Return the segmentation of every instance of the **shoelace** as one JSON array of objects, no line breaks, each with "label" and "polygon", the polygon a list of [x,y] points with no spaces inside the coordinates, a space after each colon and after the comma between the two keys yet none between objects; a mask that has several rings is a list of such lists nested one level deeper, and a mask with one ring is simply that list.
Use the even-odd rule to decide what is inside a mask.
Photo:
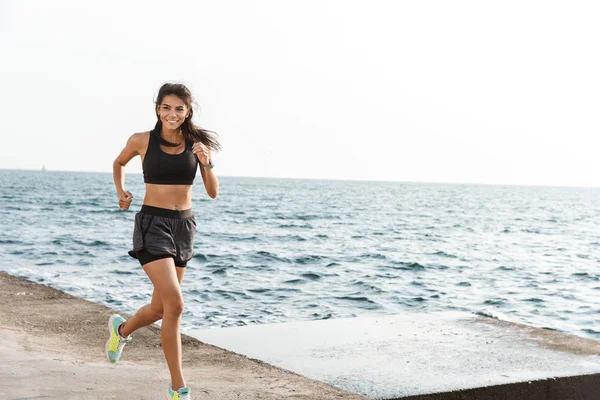
[{"label": "shoelace", "polygon": [[117,347],[117,352],[121,351],[124,346],[127,342],[126,340],[121,339],[120,338],[119,343]]}]

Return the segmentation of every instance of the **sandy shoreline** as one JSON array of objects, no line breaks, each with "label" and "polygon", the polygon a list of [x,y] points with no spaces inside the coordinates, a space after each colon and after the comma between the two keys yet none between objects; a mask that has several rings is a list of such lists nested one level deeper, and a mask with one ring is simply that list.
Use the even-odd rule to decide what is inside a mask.
[{"label": "sandy shoreline", "polygon": [[[4,345],[0,347],[0,395],[2,399],[20,400],[31,399],[160,399],[169,380],[168,372],[160,346],[160,331],[158,326],[145,327],[135,333],[133,342],[126,347],[121,361],[116,365],[109,363],[104,356],[104,346],[107,338],[106,320],[114,312],[107,307],[69,295],[54,289],[0,272],[0,332]],[[184,335],[182,339],[184,351],[184,373],[196,399],[365,399],[363,397],[241,355],[224,350]]]}]

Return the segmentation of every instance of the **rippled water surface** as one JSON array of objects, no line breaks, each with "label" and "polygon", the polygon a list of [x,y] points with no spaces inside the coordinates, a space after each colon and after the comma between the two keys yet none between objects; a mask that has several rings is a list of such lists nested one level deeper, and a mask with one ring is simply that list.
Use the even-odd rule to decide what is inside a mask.
[{"label": "rippled water surface", "polygon": [[[298,180],[223,177],[220,196],[215,200],[208,199],[198,178],[192,203],[198,224],[194,258],[186,271],[183,287],[185,302],[184,329],[399,313],[460,310],[482,314],[600,339],[600,189]],[[131,211],[118,210],[111,173],[0,171],[0,269],[130,313],[150,301],[152,286],[137,261],[129,257],[134,214],[140,207],[144,189],[141,175],[127,175],[127,188],[135,194]]]}]

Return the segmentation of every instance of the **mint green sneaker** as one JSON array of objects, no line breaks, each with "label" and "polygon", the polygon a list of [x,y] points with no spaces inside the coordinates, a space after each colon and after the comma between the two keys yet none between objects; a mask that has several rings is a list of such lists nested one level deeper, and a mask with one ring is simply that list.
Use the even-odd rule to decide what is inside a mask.
[{"label": "mint green sneaker", "polygon": [[171,386],[173,385],[169,384],[166,394],[166,399],[169,400],[191,400],[191,395],[190,393],[191,391],[189,387],[185,387],[181,388],[177,391],[173,391]]},{"label": "mint green sneaker", "polygon": [[118,327],[126,320],[116,313],[109,318],[108,324],[109,334],[109,338],[106,344],[106,354],[109,361],[115,364],[119,359],[121,355],[124,345],[132,340],[131,334],[128,338],[122,338],[118,332]]}]

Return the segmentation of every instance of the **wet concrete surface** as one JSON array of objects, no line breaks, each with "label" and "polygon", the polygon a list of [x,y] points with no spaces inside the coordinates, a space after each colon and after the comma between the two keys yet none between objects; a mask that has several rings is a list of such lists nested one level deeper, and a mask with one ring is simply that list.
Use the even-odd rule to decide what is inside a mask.
[{"label": "wet concrete surface", "polygon": [[[600,342],[575,336],[465,313],[445,312],[426,314],[412,314],[298,322],[212,329],[193,330],[186,333],[204,342],[251,357],[358,394],[375,399],[415,398],[420,400],[431,399],[555,399],[552,397],[531,397],[529,390],[544,396],[549,396],[559,388],[564,388],[574,397],[559,397],[563,399],[593,399],[584,393],[595,393],[600,387],[600,380],[596,374],[600,373]],[[487,394],[475,392],[487,388]],[[580,385],[574,377],[579,377]]]}]

